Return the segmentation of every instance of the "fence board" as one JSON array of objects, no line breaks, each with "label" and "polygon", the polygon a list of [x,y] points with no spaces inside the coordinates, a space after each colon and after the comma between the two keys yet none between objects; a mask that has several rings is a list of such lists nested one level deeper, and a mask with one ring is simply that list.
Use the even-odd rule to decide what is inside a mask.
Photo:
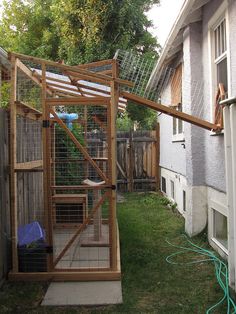
[{"label": "fence board", "polygon": [[[4,278],[11,267],[10,262],[11,261],[10,254],[10,219],[9,215],[10,211],[9,182],[9,137],[8,139],[9,121],[8,113],[5,109],[0,109],[0,176],[0,281]],[[18,225],[26,224],[36,220],[43,224],[43,199],[42,176],[42,172],[17,172],[17,197],[18,219]],[[38,160],[42,159],[41,137],[41,126],[40,122],[27,119],[22,117],[17,117],[17,162],[25,162],[33,160]]]},{"label": "fence board", "polygon": [[121,132],[117,132],[117,159],[118,163],[117,172],[117,176],[118,190],[123,192],[126,191],[144,191],[155,190],[158,185],[157,183],[159,179],[157,176],[158,172],[157,170],[158,166],[158,158],[157,154],[158,152],[157,147],[159,144],[157,141],[157,135],[156,131],[147,131],[123,132],[119,131]]},{"label": "fence board", "polygon": [[8,163],[9,165],[8,148],[9,141],[8,134],[8,115],[6,111],[0,108],[0,169],[0,283],[5,276],[10,266],[9,264],[10,258],[9,254],[10,250],[10,219],[9,215],[10,211],[9,186]]}]

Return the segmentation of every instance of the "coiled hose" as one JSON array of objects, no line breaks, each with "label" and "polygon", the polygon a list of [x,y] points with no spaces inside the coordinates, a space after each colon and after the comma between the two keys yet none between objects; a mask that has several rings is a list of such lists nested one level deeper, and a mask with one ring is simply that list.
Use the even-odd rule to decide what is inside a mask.
[{"label": "coiled hose", "polygon": [[[189,240],[189,239],[186,235],[182,235],[185,239],[190,247],[186,247],[173,244],[166,238],[166,242],[173,247],[177,248],[179,250],[166,257],[166,261],[167,263],[176,265],[180,264],[185,265],[189,265],[206,262],[210,262],[214,263],[215,271],[216,278],[218,283],[223,291],[223,297],[215,304],[206,310],[206,314],[210,313],[217,307],[221,304],[226,301],[227,303],[227,314],[230,314],[232,309],[233,310],[232,314],[236,313],[236,306],[233,300],[230,296],[228,281],[228,268],[226,264],[222,261],[212,252],[208,250],[198,246]],[[199,259],[184,263],[175,262],[174,258],[182,254],[188,253],[189,252],[196,253],[203,257]]]}]

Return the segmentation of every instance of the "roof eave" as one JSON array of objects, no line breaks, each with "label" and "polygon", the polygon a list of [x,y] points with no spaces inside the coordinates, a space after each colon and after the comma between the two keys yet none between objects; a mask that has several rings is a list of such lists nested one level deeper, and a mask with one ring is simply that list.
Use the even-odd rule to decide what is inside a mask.
[{"label": "roof eave", "polygon": [[[197,2],[196,0],[185,0],[175,21],[167,38],[163,47],[163,49],[159,59],[150,77],[149,81],[147,85],[147,88],[152,88],[153,83],[158,72],[160,72],[166,62],[166,59],[170,57],[169,53],[176,38],[181,30],[182,29],[189,24],[196,21],[200,18],[199,14],[201,14],[201,7],[209,1],[210,0],[201,0]],[[176,54],[181,48],[181,43],[178,43],[180,44],[176,46],[176,51],[171,53],[172,56]]]}]

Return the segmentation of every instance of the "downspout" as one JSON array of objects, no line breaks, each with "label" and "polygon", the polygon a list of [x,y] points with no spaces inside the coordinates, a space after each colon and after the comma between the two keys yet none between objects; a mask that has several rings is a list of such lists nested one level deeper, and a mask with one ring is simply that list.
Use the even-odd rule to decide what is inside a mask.
[{"label": "downspout", "polygon": [[226,178],[226,192],[227,196],[228,216],[228,257],[229,279],[229,285],[235,292],[236,288],[236,284],[235,280],[236,276],[235,271],[236,252],[235,248],[236,240],[236,201],[236,98],[232,98],[223,101],[219,104],[224,105],[223,113],[224,119],[224,136],[225,156]]}]

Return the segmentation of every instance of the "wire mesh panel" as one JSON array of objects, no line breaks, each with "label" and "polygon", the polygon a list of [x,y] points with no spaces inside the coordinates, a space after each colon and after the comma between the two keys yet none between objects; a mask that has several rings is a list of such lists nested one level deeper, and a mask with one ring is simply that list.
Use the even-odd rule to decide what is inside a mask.
[{"label": "wire mesh panel", "polygon": [[133,82],[135,86],[131,87],[123,86],[122,89],[151,100],[156,100],[156,89],[151,90],[147,89],[147,85],[151,76],[154,67],[157,61],[155,58],[150,57],[146,57],[134,52],[130,51],[117,50],[116,54],[114,58],[118,61],[119,67],[119,77],[126,80]]},{"label": "wire mesh panel", "polygon": [[17,233],[18,267],[20,272],[28,272],[47,271],[46,237],[45,231],[46,227],[45,214],[43,200],[43,177],[42,168],[43,164],[42,159],[42,136],[41,113],[41,88],[29,75],[29,68],[23,63],[19,61],[16,76],[16,97],[15,101],[16,111],[16,143],[15,156],[16,162],[15,166],[16,180],[16,196],[17,218]]},{"label": "wire mesh panel", "polygon": [[54,257],[54,265],[56,269],[70,269],[89,270],[110,268],[110,255],[109,218],[109,199],[105,190],[102,186],[109,180],[110,174],[108,160],[108,129],[107,110],[106,105],[85,105],[81,104],[75,105],[68,103],[64,106],[53,106],[50,116],[51,126],[51,182],[53,187],[52,198],[53,237]]},{"label": "wire mesh panel", "polygon": [[[46,263],[45,232],[45,216],[43,202],[43,185],[42,162],[41,123],[18,115],[17,120],[17,134],[16,157],[17,162],[15,171],[16,175],[17,214],[18,252],[19,271],[27,272],[34,271],[46,271],[47,267]],[[30,238],[31,235],[38,231],[33,229],[36,223],[42,234],[40,237]],[[33,169],[33,165],[39,166]]]}]

